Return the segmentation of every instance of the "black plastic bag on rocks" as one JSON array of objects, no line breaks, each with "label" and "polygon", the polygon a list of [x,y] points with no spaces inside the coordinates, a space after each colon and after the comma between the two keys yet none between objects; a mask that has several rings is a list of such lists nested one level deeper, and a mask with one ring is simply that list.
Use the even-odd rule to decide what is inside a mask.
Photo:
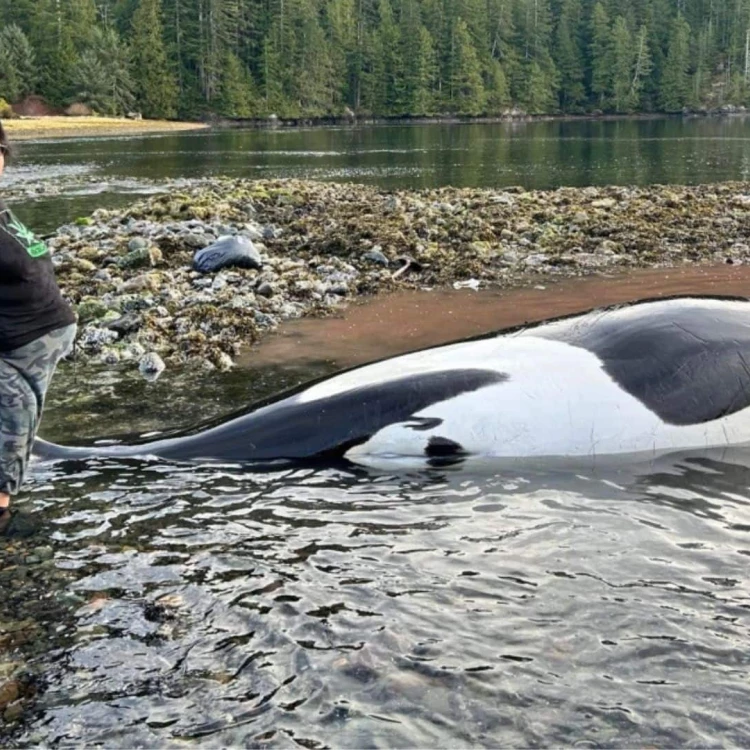
[{"label": "black plastic bag on rocks", "polygon": [[240,236],[227,236],[220,239],[213,244],[195,253],[193,261],[193,268],[197,271],[204,274],[214,272],[227,267],[233,267],[259,269],[263,266],[259,253],[250,240]]}]

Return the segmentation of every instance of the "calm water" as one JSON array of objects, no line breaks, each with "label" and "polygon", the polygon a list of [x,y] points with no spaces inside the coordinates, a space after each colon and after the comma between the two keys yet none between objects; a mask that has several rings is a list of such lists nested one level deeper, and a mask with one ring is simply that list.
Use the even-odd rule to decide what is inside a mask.
[{"label": "calm water", "polygon": [[[638,121],[554,122],[395,126],[300,130],[203,132],[139,138],[88,139],[20,144],[18,166],[7,175],[10,186],[30,185],[41,178],[53,178],[67,197],[39,201],[25,207],[25,217],[45,230],[104,205],[120,204],[145,181],[223,175],[257,178],[295,177],[372,183],[390,188],[426,188],[445,185],[490,187],[521,185],[530,188],[548,188],[563,185],[690,183],[750,179],[750,118],[682,119]],[[83,177],[95,180],[84,192],[74,181]]]},{"label": "calm water", "polygon": [[[240,467],[200,467],[131,460],[36,465],[22,506],[42,523],[34,544],[49,544],[66,582],[51,581],[49,593],[68,614],[46,623],[43,602],[37,615],[44,628],[35,666],[48,680],[30,724],[12,742],[20,746],[209,747],[284,748],[748,746],[750,742],[750,580],[750,455],[678,455],[651,465],[568,471],[518,466],[499,471],[491,465],[391,474],[346,467],[251,472]],[[27,145],[16,177],[29,183],[54,169],[63,187],[80,173],[118,182],[114,191],[25,204],[48,227],[141,187],[138,180],[217,173],[353,179],[400,187],[445,184],[557,184],[744,179],[750,144],[742,120],[477,126],[222,134]],[[325,350],[310,330],[289,329],[233,374],[166,375],[155,383],[65,366],[53,385],[43,431],[49,439],[63,440],[189,425],[362,358],[360,339],[369,339],[368,358],[391,352],[371,335],[375,318],[394,329],[384,308],[329,323],[337,347]],[[494,302],[542,318],[595,291],[540,289]],[[403,309],[419,342],[436,317]],[[487,329],[488,306],[476,304],[471,330],[460,327],[460,336]],[[715,291],[726,275],[690,281]],[[465,306],[452,296],[444,311]]]}]

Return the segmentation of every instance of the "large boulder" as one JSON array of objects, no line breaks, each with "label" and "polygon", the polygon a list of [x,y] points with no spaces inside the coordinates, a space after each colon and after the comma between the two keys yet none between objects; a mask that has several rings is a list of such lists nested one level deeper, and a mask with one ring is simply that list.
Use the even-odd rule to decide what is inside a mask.
[{"label": "large boulder", "polygon": [[13,110],[17,115],[30,117],[49,116],[55,115],[60,112],[40,96],[35,95],[31,95],[19,102],[13,105]]},{"label": "large boulder", "polygon": [[93,110],[87,105],[81,102],[74,102],[65,109],[65,115],[72,117],[91,117],[93,114]]}]

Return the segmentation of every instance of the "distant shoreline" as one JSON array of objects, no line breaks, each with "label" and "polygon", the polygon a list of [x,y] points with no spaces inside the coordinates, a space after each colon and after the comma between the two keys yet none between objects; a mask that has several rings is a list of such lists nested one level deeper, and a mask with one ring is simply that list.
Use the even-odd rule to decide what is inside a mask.
[{"label": "distant shoreline", "polygon": [[647,121],[661,119],[710,119],[728,117],[744,117],[750,115],[749,111],[742,107],[722,110],[692,111],[681,113],[631,113],[627,114],[601,113],[574,114],[568,113],[546,114],[528,114],[519,110],[514,110],[506,114],[483,116],[449,114],[381,116],[367,115],[305,116],[285,118],[271,116],[261,117],[235,118],[215,116],[209,122],[210,126],[217,130],[248,129],[287,129],[311,127],[327,127],[387,125],[478,124],[548,122],[564,122]]},{"label": "distant shoreline", "polygon": [[140,120],[120,118],[48,116],[3,120],[3,125],[10,139],[18,141],[52,138],[101,137],[123,135],[140,135],[201,130],[209,127],[206,123],[153,120]]},{"label": "distant shoreline", "polygon": [[750,112],[737,109],[733,111],[688,112],[680,114],[648,113],[616,114],[558,114],[530,115],[516,111],[506,115],[488,116],[435,115],[421,116],[329,116],[286,118],[273,117],[239,118],[215,117],[208,121],[198,122],[96,117],[45,116],[3,120],[3,124],[10,138],[16,141],[93,137],[132,136],[208,130],[216,131],[242,129],[292,129],[296,128],[389,125],[472,124],[548,122],[587,122],[649,120],[668,118],[707,118],[749,116]]}]

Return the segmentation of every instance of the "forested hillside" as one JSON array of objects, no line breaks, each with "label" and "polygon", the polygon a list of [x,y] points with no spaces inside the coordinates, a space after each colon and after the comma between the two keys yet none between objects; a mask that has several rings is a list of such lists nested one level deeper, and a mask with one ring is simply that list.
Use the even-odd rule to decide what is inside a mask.
[{"label": "forested hillside", "polygon": [[0,97],[12,102],[37,93],[58,106],[81,101],[104,115],[135,109],[150,117],[186,117],[214,113],[231,116],[309,116],[353,112],[377,115],[498,114],[514,107],[530,113],[668,111],[746,103],[750,97],[750,0],[0,0]]}]

